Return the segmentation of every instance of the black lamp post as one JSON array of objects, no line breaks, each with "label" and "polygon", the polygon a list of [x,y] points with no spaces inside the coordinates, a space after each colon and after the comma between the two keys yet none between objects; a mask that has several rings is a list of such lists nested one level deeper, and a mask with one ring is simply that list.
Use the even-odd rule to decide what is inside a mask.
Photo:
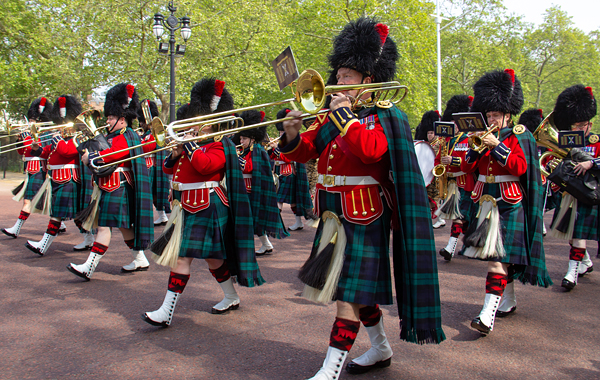
[{"label": "black lamp post", "polygon": [[181,36],[185,42],[191,37],[190,18],[186,16],[179,18],[174,15],[177,8],[173,5],[173,1],[170,1],[168,7],[171,14],[165,21],[163,14],[156,13],[154,17],[153,33],[159,41],[164,33],[164,27],[170,32],[169,44],[160,42],[157,50],[162,54],[168,54],[170,58],[170,122],[174,121],[176,116],[175,101],[175,55],[183,56],[185,52],[185,45],[175,45],[175,31],[180,29]]}]

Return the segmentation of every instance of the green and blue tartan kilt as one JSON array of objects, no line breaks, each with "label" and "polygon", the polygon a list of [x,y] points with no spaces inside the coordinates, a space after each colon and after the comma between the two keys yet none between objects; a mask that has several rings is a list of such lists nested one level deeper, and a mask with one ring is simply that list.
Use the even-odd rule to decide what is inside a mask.
[{"label": "green and blue tartan kilt", "polygon": [[471,198],[471,192],[466,191],[460,187],[459,190],[460,197],[459,204],[459,209],[462,216],[462,220],[469,225],[473,220],[476,214],[478,208],[475,204]]},{"label": "green and blue tartan kilt", "polygon": [[45,171],[40,170],[37,174],[31,174],[27,173],[28,181],[26,189],[24,195],[24,200],[32,200],[45,181],[46,175]]},{"label": "green and blue tartan kilt", "polygon": [[65,183],[57,183],[53,181],[51,182],[52,186],[52,198],[51,217],[66,219],[73,219],[78,210],[80,185],[71,179],[71,180]]},{"label": "green and blue tartan kilt", "polygon": [[[210,192],[210,206],[206,209],[193,214],[183,209],[184,223],[179,254],[180,257],[189,257],[201,259],[227,259],[225,244],[225,235],[228,219],[228,209],[215,192]],[[180,200],[181,192],[174,191],[174,198]]]},{"label": "green and blue tartan kilt", "polygon": [[155,177],[155,170],[154,166],[149,168],[148,169],[148,173],[149,183],[150,183],[153,194],[153,198],[156,192],[154,189],[156,188]]},{"label": "green and blue tartan kilt", "polygon": [[293,174],[286,176],[279,175],[280,167],[276,165],[275,172],[279,177],[279,186],[277,190],[277,202],[280,203],[292,204],[296,204],[296,200],[295,197],[296,193],[295,184],[295,174]]},{"label": "green and blue tartan kilt", "polygon": [[[527,227],[525,221],[524,209],[522,203],[512,204],[508,203],[501,199],[501,194],[500,185],[495,183],[490,184],[485,184],[482,193],[490,195],[496,199],[500,199],[497,203],[500,216],[500,225],[504,247],[506,254],[503,258],[493,258],[484,261],[496,261],[509,264],[526,265],[531,265],[528,261],[526,241],[526,235]],[[476,214],[475,213],[472,223],[477,223]]]},{"label": "green and blue tartan kilt", "polygon": [[[577,239],[597,241],[598,239],[598,206],[591,206],[579,201],[577,203],[577,215],[575,220],[572,238]],[[555,210],[553,217],[553,223],[555,218],[560,212],[560,201]]]},{"label": "green and blue tartan kilt", "polygon": [[134,199],[133,189],[131,185],[127,182],[123,173],[120,173],[121,185],[118,189],[112,192],[101,191],[98,213],[98,226],[103,227],[132,228],[131,207],[133,206],[131,200]]},{"label": "green and blue tartan kilt", "polygon": [[[384,209],[383,215],[368,225],[362,225],[351,223],[343,218],[340,193],[332,193],[322,190],[318,190],[320,213],[330,210],[340,217],[347,237],[347,241],[343,266],[339,280],[336,296],[336,300],[372,306],[376,304],[389,305],[393,303],[391,272],[389,254],[391,210],[388,206],[386,200],[382,198]],[[322,232],[323,224],[321,220],[315,236],[314,245],[318,246]]]}]

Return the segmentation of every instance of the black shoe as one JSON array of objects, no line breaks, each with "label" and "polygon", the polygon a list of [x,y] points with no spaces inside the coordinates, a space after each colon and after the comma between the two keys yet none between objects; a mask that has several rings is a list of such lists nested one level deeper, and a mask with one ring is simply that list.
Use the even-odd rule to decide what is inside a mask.
[{"label": "black shoe", "polygon": [[83,248],[75,248],[74,246],[73,251],[84,251],[89,250],[87,251],[91,250],[92,246],[87,246]]},{"label": "black shoe", "polygon": [[154,321],[147,316],[145,312],[142,316],[142,319],[146,322],[152,325],[162,327],[169,327],[169,325],[165,322],[158,322]]},{"label": "black shoe", "polygon": [[28,241],[24,246],[33,252],[41,256],[43,256],[43,254],[39,249],[39,248],[32,246]]},{"label": "black shoe", "polygon": [[351,374],[362,374],[367,372],[373,369],[380,368],[385,368],[391,366],[391,357],[387,359],[367,366],[362,366],[357,364],[352,361],[346,365],[346,371]]},{"label": "black shoe", "polygon": [[503,318],[508,316],[513,313],[516,309],[516,306],[514,306],[508,311],[503,311],[497,310],[496,313],[496,317],[498,317]]},{"label": "black shoe", "polygon": [[444,248],[440,250],[439,253],[446,261],[451,261],[453,255]]},{"label": "black shoe", "polygon": [[576,283],[570,281],[564,278],[563,279],[561,285],[561,286],[569,291],[573,289],[576,285]]},{"label": "black shoe", "polygon": [[58,231],[59,235],[61,233],[66,233],[66,228],[60,228]]},{"label": "black shoe", "polygon": [[269,249],[261,253],[255,251],[255,256],[263,256],[267,254],[272,254],[273,249]]},{"label": "black shoe", "polygon": [[84,273],[79,272],[76,270],[69,264],[66,268],[72,273],[86,280],[86,281],[90,281],[90,277],[89,279]]},{"label": "black shoe", "polygon": [[211,314],[223,314],[229,311],[230,310],[236,310],[239,308],[240,304],[239,303],[237,304],[229,306],[227,309],[221,310],[219,310],[212,307]]},{"label": "black shoe", "polygon": [[19,237],[17,235],[9,232],[4,228],[1,230],[5,235],[15,238]]},{"label": "black shoe", "polygon": [[483,334],[486,335],[490,333],[491,329],[491,328],[482,323],[479,317],[478,317],[471,321],[471,327],[477,330]]}]

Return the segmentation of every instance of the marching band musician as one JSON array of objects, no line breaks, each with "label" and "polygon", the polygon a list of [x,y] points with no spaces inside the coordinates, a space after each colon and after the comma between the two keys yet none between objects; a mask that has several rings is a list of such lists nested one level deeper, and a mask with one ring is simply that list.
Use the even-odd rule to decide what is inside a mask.
[{"label": "marching band musician", "polygon": [[499,132],[489,133],[481,139],[485,149],[478,151],[470,149],[461,165],[461,170],[467,173],[479,172],[478,180],[471,194],[471,199],[479,205],[477,220],[473,220],[464,238],[466,247],[465,256],[488,261],[485,302],[479,315],[471,322],[471,326],[483,334],[489,334],[493,329],[497,311],[504,316],[514,312],[516,305],[513,280],[518,279],[525,283],[547,287],[552,284],[546,269],[542,238],[542,212],[541,181],[536,143],[531,133],[523,126],[513,127],[511,117],[519,113],[524,102],[520,82],[511,69],[486,73],[474,85],[474,98],[471,111],[484,113],[491,128],[497,128]]},{"label": "marching band musician", "polygon": [[[555,209],[552,226],[549,235],[555,237],[569,240],[570,246],[569,263],[568,270],[562,281],[561,286],[570,291],[577,285],[578,277],[592,271],[593,265],[586,247],[586,240],[599,241],[598,228],[598,206],[592,206],[578,200],[569,193],[563,193],[561,204]],[[558,97],[553,112],[555,126],[562,131],[584,131],[585,135],[586,146],[583,150],[594,159],[577,163],[574,169],[577,175],[584,175],[588,170],[600,168],[600,136],[590,133],[592,125],[590,120],[596,115],[597,105],[592,88],[581,85],[575,85],[564,90]]]},{"label": "marching band musician", "polygon": [[[170,213],[170,204],[168,199],[169,193],[169,181],[167,176],[157,162],[162,162],[166,156],[165,151],[161,151],[145,156],[146,163],[149,173],[154,205],[158,213],[158,219],[154,220],[154,225],[165,225],[168,220],[167,213]],[[152,118],[160,116],[156,102],[147,99],[140,101],[140,108],[138,112],[138,118],[139,124],[143,131],[141,138],[143,144],[155,141],[151,128],[151,124],[148,124],[142,110],[142,104],[146,102]],[[148,153],[157,149],[156,143],[142,146],[144,153]]]},{"label": "marching band musician", "polygon": [[[91,200],[97,205],[96,213],[92,212],[89,218],[98,218],[97,235],[89,256],[85,263],[78,265],[71,263],[66,268],[73,273],[89,281],[101,259],[108,249],[112,234],[112,228],[119,228],[126,244],[133,252],[134,262],[122,268],[123,271],[145,271],[150,266],[143,252],[153,240],[152,205],[149,197],[150,185],[145,160],[137,158],[120,164],[112,174],[96,179],[100,192],[99,200]],[[106,138],[111,148],[98,152],[86,152],[82,157],[82,162],[87,165],[93,162],[96,165],[113,162],[140,154],[143,150],[139,147],[113,155],[101,157],[111,152],[123,150],[140,144],[140,136],[131,129],[133,119],[137,117],[139,98],[134,85],[122,83],[113,87],[107,92],[103,111],[109,125]]]},{"label": "marching band musician", "polygon": [[[445,339],[441,326],[435,247],[425,187],[417,161],[409,125],[405,114],[388,101],[369,102],[370,92],[361,97],[367,104],[353,109],[348,95],[357,96],[358,90],[352,90],[332,95],[329,115],[318,115],[316,122],[305,132],[298,134],[303,122],[298,119],[283,122],[285,134],[281,139],[280,150],[290,160],[302,162],[319,157],[316,212],[321,218],[310,257],[300,272],[305,284],[305,296],[325,302],[336,300],[337,314],[331,333],[329,347],[322,367],[312,379],[336,379],[353,344],[362,321],[371,341],[371,349],[348,364],[346,370],[351,373],[363,373],[378,367],[387,367],[391,364],[392,351],[383,327],[383,316],[378,304],[393,304],[389,244],[390,227],[394,231],[393,248],[397,297],[401,329],[400,339],[421,343],[439,343]],[[388,35],[388,27],[369,18],[361,18],[346,25],[334,41],[333,52],[328,58],[332,71],[328,83],[342,85],[390,81],[394,78],[398,55],[394,41]],[[321,281],[319,272],[322,255],[326,260],[331,256],[331,269]],[[300,111],[290,111],[289,116],[300,116]]]},{"label": "marching band musician", "polygon": [[[26,244],[27,248],[40,255],[44,255],[57,235],[63,220],[72,219],[79,209],[79,197],[81,182],[79,166],[79,154],[72,136],[65,140],[61,135],[61,131],[59,130],[54,133],[51,143],[44,148],[41,155],[47,158],[47,166],[50,176],[47,180],[49,187],[42,186],[39,192],[49,191],[45,196],[51,198],[50,220],[46,232],[39,242],[29,240]],[[82,107],[80,103],[74,96],[62,95],[54,103],[52,115],[52,121],[57,125],[74,122],[76,117],[81,113]]]},{"label": "marching band musician", "polygon": [[[450,261],[454,255],[457,247],[459,235],[467,228],[471,209],[472,202],[470,195],[474,185],[474,181],[473,174],[467,174],[461,170],[460,166],[468,150],[468,135],[458,131],[458,127],[455,123],[454,130],[455,136],[447,138],[448,155],[440,157],[440,163],[445,165],[448,178],[446,198],[436,212],[436,215],[443,220],[447,219],[452,221],[450,238],[446,247],[441,249],[439,253],[446,261]],[[453,122],[452,113],[468,112],[473,98],[466,95],[455,95],[449,99],[440,121],[449,122]]]},{"label": "marching band musician", "polygon": [[[440,158],[442,138],[436,137],[434,129],[434,122],[440,121],[440,116],[437,110],[424,112],[420,124],[416,127],[415,134],[415,140],[426,141],[436,153],[435,164],[439,163]],[[438,209],[438,204],[439,194],[437,181],[433,180],[426,188],[430,207],[433,226],[434,229],[441,228],[446,224],[444,219],[438,217],[435,213]]]},{"label": "marching band musician", "polygon": [[[294,231],[303,229],[304,225],[301,217],[310,218],[314,216],[312,212],[313,205],[310,194],[309,185],[306,168],[304,164],[291,161],[283,155],[277,146],[277,142],[274,142],[269,144],[272,149],[270,156],[274,163],[274,174],[278,176],[279,184],[277,191],[277,202],[280,209],[282,209],[284,203],[289,204],[291,209],[295,216],[295,223],[287,228]],[[291,110],[288,108],[278,111],[276,118],[279,119],[286,117]],[[284,131],[282,123],[276,123],[276,128],[282,135]]]},{"label": "marching band musician", "polygon": [[[267,135],[266,126],[262,127],[240,131],[238,135],[242,149],[239,160],[250,202],[254,224],[254,234],[258,236],[262,245],[256,252],[256,255],[264,255],[273,251],[273,246],[269,240],[268,235],[281,239],[290,235],[285,229],[277,203],[277,195],[271,170],[271,165],[268,154],[261,144]],[[240,116],[244,121],[245,126],[257,124],[263,121],[265,115],[263,111],[250,110],[242,112]]]},{"label": "marching band musician", "polygon": [[[21,155],[26,163],[26,178],[23,183],[13,190],[14,200],[18,201],[23,200],[23,206],[16,223],[11,227],[2,229],[3,233],[14,238],[17,238],[23,225],[30,215],[32,208],[31,201],[42,185],[46,176],[46,157],[41,157],[42,149],[31,149],[40,142],[34,142],[30,132],[26,131],[19,134],[18,141],[22,141],[22,148],[17,150],[18,154]],[[28,110],[27,116],[30,122],[47,122],[51,120],[52,108],[52,103],[44,96],[33,101]]]},{"label": "marching band musician", "polygon": [[[240,300],[233,283],[233,276],[237,276],[238,285],[250,287],[264,283],[255,258],[251,209],[235,147],[227,137],[204,140],[202,146],[192,140],[176,147],[163,163],[163,171],[172,176],[173,210],[165,230],[152,247],[157,263],[171,266],[167,290],[163,304],[159,309],[143,314],[144,320],[153,325],[168,327],[171,323],[175,306],[190,277],[190,266],[194,259],[205,259],[210,272],[219,284],[225,297],[211,309],[213,314],[220,314],[239,308]],[[225,86],[225,82],[211,78],[204,78],[195,84],[191,92],[190,104],[179,109],[178,116],[197,116],[233,110],[233,98]],[[204,126],[201,133],[208,133],[227,128],[227,122],[219,125]],[[164,240],[162,248],[158,249],[158,243]],[[219,183],[226,179],[226,188]]]}]

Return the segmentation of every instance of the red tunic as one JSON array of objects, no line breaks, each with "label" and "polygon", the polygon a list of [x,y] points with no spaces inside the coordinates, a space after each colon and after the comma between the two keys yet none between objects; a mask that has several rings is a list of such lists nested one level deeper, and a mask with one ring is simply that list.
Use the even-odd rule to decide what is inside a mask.
[{"label": "red tunic", "polygon": [[[155,139],[151,132],[146,134],[141,137],[141,141],[143,143],[151,143],[143,146],[142,145],[143,152],[146,153],[156,150],[157,146]],[[146,164],[148,168],[155,166],[156,162],[156,158],[155,154],[151,154],[153,155],[149,155],[145,156]]]},{"label": "red tunic", "polygon": [[252,189],[252,173],[253,169],[252,154],[252,149],[246,156],[242,158],[244,161],[244,163],[241,163],[242,174],[243,174],[245,186],[246,186],[247,193],[250,193]]},{"label": "red tunic", "polygon": [[61,140],[56,144],[54,151],[51,144],[45,147],[42,155],[47,155],[48,159],[47,161],[48,169],[51,170],[52,180],[57,183],[65,183],[72,179],[80,184],[79,154],[75,146],[73,139],[67,140],[69,141]]},{"label": "red tunic", "polygon": [[[48,156],[46,152],[46,154],[42,150],[42,155],[38,156],[32,154],[32,146],[33,139],[30,135],[23,140],[23,147],[18,149],[17,148],[17,153],[22,156],[24,161],[27,162],[26,169],[27,173],[32,174],[36,174],[41,170],[46,172],[46,160]],[[39,142],[39,138],[37,141]]]},{"label": "red tunic", "polygon": [[[226,161],[223,144],[220,142],[214,142],[197,148],[193,152],[191,157],[185,149],[172,168],[165,165],[169,160],[170,155],[163,164],[163,171],[167,174],[172,176],[172,189],[177,190],[177,184],[189,184],[206,182],[211,181],[220,181],[224,178]],[[186,190],[182,191],[181,202],[183,209],[191,213],[195,213],[206,208],[210,205],[209,188]],[[219,187],[213,188],[225,205],[228,205],[225,191]]]},{"label": "red tunic", "polygon": [[279,166],[279,175],[286,176],[290,175],[295,174],[295,167],[292,161],[280,152],[280,150],[276,148],[272,152],[270,156],[271,159],[274,160],[276,166]]}]

